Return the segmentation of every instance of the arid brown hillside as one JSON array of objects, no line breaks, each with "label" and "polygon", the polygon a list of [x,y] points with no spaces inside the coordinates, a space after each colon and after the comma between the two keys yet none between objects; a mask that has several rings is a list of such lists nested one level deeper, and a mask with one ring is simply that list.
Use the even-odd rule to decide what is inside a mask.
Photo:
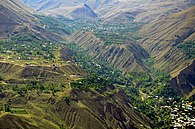
[{"label": "arid brown hillside", "polygon": [[0,72],[2,76],[3,74],[4,80],[8,83],[18,83],[20,84],[25,83],[29,83],[29,82],[34,80],[38,81],[54,81],[52,82],[59,81],[66,81],[74,75],[75,76],[85,76],[86,74],[84,71],[75,65],[73,64],[69,64],[60,66],[57,64],[53,64],[53,66],[45,66],[27,65],[20,65],[2,62],[0,62]]},{"label": "arid brown hillside", "polygon": [[[94,19],[94,17],[98,17],[106,22],[128,22],[131,20],[133,20],[137,22],[145,22],[143,23],[149,22],[155,19],[167,17],[170,14],[178,12],[183,10],[195,4],[194,0],[59,0],[41,0],[37,1],[33,0],[21,0],[25,3],[36,10],[43,13],[47,15],[64,16],[68,18],[87,18]],[[80,6],[82,5],[88,5],[86,6]]]},{"label": "arid brown hillside", "polygon": [[[122,90],[116,88],[111,84],[102,90],[101,93],[94,89],[82,90],[72,87],[70,82],[73,80],[77,80],[85,78],[87,73],[74,63],[70,61],[74,52],[67,48],[62,48],[60,51],[54,52],[56,50],[60,50],[54,47],[52,53],[57,56],[48,59],[49,62],[45,62],[44,58],[32,58],[22,59],[16,54],[24,51],[22,49],[16,52],[14,47],[9,50],[2,46],[2,57],[0,63],[0,128],[4,129],[9,128],[16,128],[35,129],[39,128],[44,129],[52,129],[67,128],[76,129],[80,128],[87,129],[114,129],[118,128],[123,129],[134,128],[139,129],[146,128],[151,129],[151,122],[149,118],[135,110]],[[32,12],[25,8],[23,8],[21,3],[16,0],[4,0],[1,2],[0,11],[1,20],[0,27],[2,27],[1,38],[7,38],[5,46],[13,46],[17,44],[16,42],[11,43],[11,36],[15,36],[16,38],[22,35],[27,37],[27,40],[23,42],[18,40],[21,44],[20,48],[22,45],[34,43],[35,47],[29,46],[28,52],[33,51],[39,46],[43,52],[44,45],[47,45],[43,40],[51,40],[58,41],[62,39],[61,37],[45,29],[38,19],[31,14]],[[148,55],[139,45],[131,43],[127,45],[112,45],[107,47],[104,43],[100,41],[102,49],[99,54],[97,45],[95,41],[91,46],[90,42],[84,42],[78,37],[74,37],[82,41],[78,43],[84,50],[89,48],[85,47],[85,43],[89,45],[90,49],[95,45],[93,49],[88,53],[95,52],[94,56],[99,59],[105,60],[117,67],[123,69],[126,73],[130,71],[144,71],[146,70],[141,61],[141,59],[147,57]],[[98,40],[93,34],[78,32],[88,39],[97,41]],[[68,62],[58,63],[54,61],[58,60],[60,62],[61,58]],[[12,58],[12,49],[16,58]],[[35,61],[42,60],[43,64]],[[36,41],[43,41],[39,45]],[[49,46],[55,43],[51,42],[50,41]],[[26,54],[25,55],[30,56],[30,54]],[[25,61],[31,61],[29,63]],[[39,50],[36,54],[38,55]],[[57,60],[52,60],[54,58]]]},{"label": "arid brown hillside", "polygon": [[185,60],[185,55],[181,50],[177,48],[177,45],[182,43],[186,41],[191,41],[195,40],[195,7],[193,7],[189,9],[176,14],[170,15],[169,17],[155,21],[143,27],[142,32],[143,33],[145,37],[142,42],[142,46],[156,59],[156,67],[163,69],[172,73],[172,77],[177,75],[174,70],[179,69],[186,68],[182,66],[186,66],[187,60]]},{"label": "arid brown hillside", "polygon": [[175,77],[179,75],[181,71],[187,68],[191,63],[193,59],[192,60],[186,59],[186,55],[185,54],[182,50],[177,47],[179,44],[183,44],[187,41],[195,41],[195,6],[188,9],[178,13],[174,14],[171,15],[163,19],[160,19],[148,24],[144,26],[141,32],[142,32],[145,37],[142,41],[141,44],[151,55],[155,60],[155,67],[165,71],[170,72],[172,77]]},{"label": "arid brown hillside", "polygon": [[0,5],[0,37],[6,37],[14,31],[22,27],[23,26],[27,25],[27,22],[30,25],[37,21],[37,19],[33,16],[30,14],[34,11],[27,8],[24,7],[27,7],[23,4],[19,2],[21,1],[15,0],[1,0]]},{"label": "arid brown hillside", "polygon": [[128,22],[129,20],[133,20],[136,22],[142,22],[147,23],[153,21],[153,20],[163,18],[171,14],[179,12],[193,5],[195,1],[191,0],[116,0],[114,1],[109,3],[102,6],[99,6],[95,11],[100,17],[101,18],[108,22],[115,22],[119,21],[120,18],[122,20],[119,22]]},{"label": "arid brown hillside", "polygon": [[195,61],[193,61],[192,64],[185,69],[181,71],[179,75],[174,78],[173,78],[171,82],[175,89],[179,91],[181,93],[183,94],[181,95],[185,95],[191,92],[192,92],[191,94],[192,96],[195,92],[194,93],[195,89]]},{"label": "arid brown hillside", "polygon": [[[68,89],[67,87],[65,92],[57,93],[54,97],[49,93],[43,93],[38,96],[34,91],[30,92],[24,96],[20,96],[16,94],[12,94],[12,99],[12,107],[17,107],[17,109],[23,109],[28,113],[19,115],[8,113],[0,114],[0,128],[12,128],[16,127],[18,128],[25,127],[25,129],[38,129],[36,128],[50,129],[48,128],[56,129],[63,126],[68,128],[75,129],[81,128],[88,129],[114,129],[118,128],[123,129],[131,128],[140,129],[146,128],[150,129],[151,127],[150,119],[140,114],[132,108],[130,103],[123,92],[119,89],[115,89],[111,88],[107,88],[105,92],[109,92],[109,95],[103,95],[95,91],[87,91],[87,92],[77,89]],[[7,93],[8,94],[0,94],[4,96],[4,97],[0,99],[0,102],[7,98],[11,94]]]},{"label": "arid brown hillside", "polygon": [[84,2],[80,2],[76,0],[42,0],[37,1],[31,0],[21,0],[25,3],[39,12],[44,13],[46,15],[59,16],[63,16],[70,19],[79,19],[88,18],[92,19],[97,18],[97,14]]},{"label": "arid brown hillside", "polygon": [[62,40],[62,37],[54,33],[47,31],[49,30],[44,29],[44,25],[41,24],[39,19],[32,15],[35,11],[34,11],[25,5],[20,2],[19,0],[1,0],[0,5],[0,38],[7,38],[11,35],[23,35],[27,34],[32,35],[32,34],[37,36],[40,38],[47,40],[53,40],[57,41]]},{"label": "arid brown hillside", "polygon": [[79,32],[77,32],[73,34],[68,38],[70,42],[74,42],[75,43],[83,49],[85,50],[91,55],[100,60],[105,61],[120,69],[126,74],[130,72],[142,72],[146,71],[146,69],[143,64],[141,60],[142,59],[146,58],[149,56],[147,52],[140,46],[136,44],[132,43],[130,43],[119,45],[105,45],[103,41],[102,41],[93,34],[89,32],[77,31]]}]

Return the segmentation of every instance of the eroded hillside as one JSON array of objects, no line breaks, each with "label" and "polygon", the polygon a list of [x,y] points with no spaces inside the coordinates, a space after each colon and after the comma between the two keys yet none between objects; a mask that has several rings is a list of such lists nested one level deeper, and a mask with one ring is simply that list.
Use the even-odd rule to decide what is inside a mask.
[{"label": "eroded hillside", "polygon": [[[151,128],[152,124],[151,120],[143,114],[136,111],[124,92],[120,88],[116,87],[106,78],[94,76],[93,80],[90,80],[91,75],[84,70],[79,64],[79,62],[74,62],[73,58],[76,52],[70,49],[68,43],[64,40],[62,35],[58,34],[53,31],[46,25],[25,6],[24,6],[17,0],[8,1],[4,0],[0,2],[1,6],[0,15],[2,19],[1,25],[4,29],[1,34],[0,47],[0,128],[25,128],[29,129],[44,128],[48,129],[51,128],[83,128],[87,129],[96,128],[98,129],[103,128],[119,128],[123,129],[130,128]],[[105,59],[108,58],[114,58],[114,55],[110,55],[113,49],[118,56],[124,56],[127,54],[132,54],[132,59],[129,63],[129,58],[127,55],[124,60],[120,59],[121,63],[116,64],[116,67],[122,66],[127,73],[129,69],[128,63],[136,65],[132,69],[137,71],[140,66],[144,72],[145,70],[139,58],[145,58],[145,52],[139,45],[133,44],[129,45],[114,45],[102,51],[110,51]],[[102,58],[105,56],[96,54],[96,58]],[[115,59],[111,59],[107,62],[113,62],[118,61]],[[78,83],[81,87],[74,86],[74,82]],[[111,72],[107,70],[107,73],[111,74]],[[106,46],[103,44],[102,48]],[[135,52],[140,51],[141,53]]]},{"label": "eroded hillside", "polygon": [[[6,100],[7,97],[11,95],[11,106],[13,111],[15,110],[17,111],[22,110],[21,112],[1,114],[0,121],[0,128],[11,128],[16,127],[20,128],[20,126],[33,129],[38,128],[57,128],[61,127],[66,128],[66,127],[73,128],[82,128],[89,129],[93,128],[96,129],[119,128],[123,129],[130,128],[150,128],[150,124],[149,119],[135,111],[133,111],[131,106],[123,92],[117,89],[112,89],[108,88],[107,90],[111,94],[104,96],[95,91],[90,91],[86,92],[79,90],[71,90],[67,88],[65,91],[56,93],[54,97],[52,94],[46,93],[42,93],[38,95],[32,91],[28,91],[28,93],[24,96],[20,96],[16,94],[9,93],[3,94],[1,92],[1,102]],[[9,119],[9,121],[6,120]]]},{"label": "eroded hillside", "polygon": [[[37,21],[37,19],[31,15],[32,11],[32,10],[27,9],[25,5],[21,4],[20,2],[16,0],[17,1],[9,0],[11,1],[3,0],[0,3],[1,12],[0,13],[0,37],[6,37],[15,30],[19,29],[23,25],[27,23],[32,22],[33,25],[33,22]],[[23,13],[18,13],[21,12]]]},{"label": "eroded hillside", "polygon": [[[180,46],[187,43],[188,42],[193,42],[195,39],[195,12],[195,7],[192,7],[184,11],[171,15],[168,17],[163,19],[157,20],[143,27],[142,32],[145,36],[146,37],[142,40],[141,44],[151,55],[155,60],[155,67],[165,71],[170,72],[170,73],[173,78],[179,75],[181,71],[187,68],[192,63],[193,59],[187,59],[188,55],[181,49],[178,47]],[[191,87],[188,93],[192,90],[191,84],[186,87],[190,86]]]},{"label": "eroded hillside", "polygon": [[[195,4],[193,0],[166,0],[160,1],[162,0],[73,0],[63,0],[59,1],[55,0],[42,0],[38,1],[28,0],[21,0],[25,3],[36,10],[40,12],[42,12],[47,15],[64,16],[68,18],[75,18],[73,19],[82,18],[79,16],[84,15],[82,16],[86,18],[87,17],[92,19],[98,17],[106,22],[115,22],[115,23],[119,22],[123,22],[128,23],[128,22],[133,20],[137,22],[149,22],[155,19],[165,17],[173,13],[179,12]],[[79,7],[84,4],[88,6],[82,6],[82,8]],[[74,10],[78,10],[79,8],[80,12],[76,11]],[[78,13],[77,14],[76,16],[74,12]]]},{"label": "eroded hillside", "polygon": [[193,95],[194,95],[195,81],[195,61],[193,61],[188,67],[181,71],[179,75],[173,78],[171,82],[175,89],[176,89],[181,93],[184,95],[188,94],[189,92],[190,94],[190,96],[189,97]]},{"label": "eroded hillside", "polygon": [[3,81],[7,83],[16,84],[21,84],[26,83],[26,84],[32,81],[39,81],[43,82],[48,81],[57,81],[61,82],[66,81],[72,77],[70,76],[74,76],[83,77],[87,74],[85,72],[75,65],[73,64],[62,65],[60,66],[56,64],[53,64],[53,66],[45,66],[37,65],[39,66],[33,65],[20,65],[2,62],[0,62],[0,68],[1,76],[3,76]]},{"label": "eroded hillside", "polygon": [[40,38],[46,40],[53,40],[57,41],[62,40],[62,36],[56,34],[51,32],[46,29],[44,29],[44,25],[39,22],[41,21],[32,14],[35,12],[35,11],[29,8],[18,0],[2,0],[0,3],[0,9],[1,7],[0,16],[0,37],[1,39],[11,37],[9,36],[18,35],[23,35],[27,34],[28,36],[35,35]]},{"label": "eroded hillside", "polygon": [[70,19],[81,19],[88,18],[90,19],[97,18],[97,15],[86,3],[77,1],[78,0],[60,0],[62,1],[54,0],[53,1],[47,0],[42,0],[37,2],[30,0],[23,0],[23,2],[32,7],[38,11],[44,13],[45,15],[49,15],[69,18]]},{"label": "eroded hillside", "polygon": [[93,34],[94,33],[89,32],[79,31],[73,34],[69,37],[68,38],[70,42],[75,43],[80,47],[85,50],[91,55],[100,60],[105,61],[114,66],[120,69],[126,74],[130,72],[142,72],[147,71],[142,62],[142,59],[149,57],[148,53],[140,46],[136,44],[132,43],[128,43],[120,45],[107,45]]}]

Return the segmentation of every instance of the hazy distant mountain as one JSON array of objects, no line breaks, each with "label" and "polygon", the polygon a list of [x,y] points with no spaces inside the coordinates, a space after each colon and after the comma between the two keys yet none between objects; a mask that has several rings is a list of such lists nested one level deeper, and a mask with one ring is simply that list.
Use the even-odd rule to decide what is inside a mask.
[{"label": "hazy distant mountain", "polygon": [[154,19],[164,17],[170,14],[175,13],[187,8],[195,3],[194,1],[190,0],[136,0],[36,0],[38,1],[30,0],[22,0],[23,2],[32,7],[38,11],[48,15],[62,15],[69,18],[81,18],[79,17],[85,18],[85,17],[89,18],[93,18],[99,16],[99,18],[103,19],[108,22],[111,21],[115,21],[119,22],[118,18],[119,19],[123,19],[119,21],[123,21],[134,20],[140,22],[148,22]]},{"label": "hazy distant mountain", "polygon": [[97,16],[91,9],[88,5],[84,4],[79,4],[75,6],[67,6],[55,8],[48,10],[43,11],[44,14],[49,15],[56,16],[60,15],[61,16],[65,16],[67,18],[72,19],[76,19],[91,18],[96,18]]},{"label": "hazy distant mountain", "polygon": [[112,21],[115,19],[122,18],[120,17],[116,17],[117,14],[126,13],[126,15],[123,15],[123,19],[125,19],[127,18],[129,14],[131,14],[135,17],[135,21],[140,22],[149,22],[153,20],[154,19],[156,19],[168,16],[170,14],[175,13],[187,8],[193,4],[194,4],[194,2],[189,0],[148,0],[117,0],[117,1],[109,3],[96,9],[95,11],[101,18],[106,20],[107,21]]},{"label": "hazy distant mountain", "polygon": [[95,10],[101,7],[101,6],[105,6],[105,5],[115,2],[113,1],[118,1],[116,0],[78,0],[79,2],[86,3],[94,10]]},{"label": "hazy distant mountain", "polygon": [[35,0],[37,1],[33,0],[21,0],[28,5],[29,5],[37,10],[42,11],[40,10],[55,8],[61,6],[61,7],[64,6],[75,6],[81,3],[86,3],[88,5],[94,10],[99,7],[117,0]]},{"label": "hazy distant mountain", "polygon": [[95,12],[86,4],[84,2],[80,2],[76,0],[42,0],[35,1],[31,0],[23,0],[23,2],[40,12],[41,12],[47,15],[57,15],[64,16],[70,19],[85,18],[96,18],[97,16]]},{"label": "hazy distant mountain", "polygon": [[37,1],[33,0],[21,0],[28,5],[29,5],[39,11],[43,11],[43,10],[55,8],[59,7],[63,7],[64,5],[69,6],[75,6],[79,3],[75,0],[70,0],[72,1],[68,0],[35,0]]}]

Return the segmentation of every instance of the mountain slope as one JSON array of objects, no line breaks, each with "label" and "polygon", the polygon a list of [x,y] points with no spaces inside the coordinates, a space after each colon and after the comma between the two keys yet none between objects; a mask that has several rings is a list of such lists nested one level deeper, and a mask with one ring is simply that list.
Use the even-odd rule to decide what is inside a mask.
[{"label": "mountain slope", "polygon": [[8,38],[11,34],[12,36],[15,35],[15,36],[22,35],[26,35],[31,36],[29,35],[34,35],[45,40],[52,40],[57,41],[62,40],[62,37],[52,32],[51,32],[44,28],[44,25],[41,24],[39,19],[34,16],[33,13],[36,11],[34,11],[23,4],[18,0],[12,0],[6,1],[8,0],[2,0],[0,3],[0,9],[1,7],[0,16],[0,38]]},{"label": "mountain slope", "polygon": [[[151,55],[155,56],[155,57],[157,64],[158,62],[157,67],[173,73],[172,77],[173,75],[174,77],[174,70],[180,66],[188,62],[185,58],[185,54],[179,49],[177,47],[178,44],[181,44],[187,41],[191,41],[195,40],[195,29],[194,31],[195,25],[195,20],[194,15],[195,7],[193,7],[189,9],[176,14],[174,14],[168,17],[163,19],[157,20],[144,26],[142,30],[142,32],[145,37],[143,40],[142,45]],[[172,62],[171,64],[167,62]],[[163,65],[164,63],[168,65]],[[169,69],[168,67],[169,64]]]},{"label": "mountain slope", "polygon": [[[108,22],[110,21],[114,21],[119,18],[126,20],[126,21],[133,20],[136,22],[142,22],[146,23],[151,21],[155,19],[162,18],[167,16],[170,14],[178,12],[189,7],[194,4],[195,4],[194,1],[186,0],[176,0],[178,1],[172,0],[128,0],[116,0],[114,1],[109,3],[104,5],[105,6],[101,6],[94,11],[101,16],[99,17],[101,18]],[[117,17],[116,19],[117,14],[121,16],[122,14],[124,15],[121,17]],[[129,19],[126,18],[130,16],[128,15],[131,14],[131,18]]]},{"label": "mountain slope", "polygon": [[47,15],[58,16],[65,16],[66,18],[73,19],[82,19],[86,18],[84,19],[92,18],[90,19],[95,18],[98,16],[94,13],[96,12],[93,12],[89,6],[85,4],[78,4],[78,5],[71,7],[73,6],[66,6],[68,7],[63,6],[61,7],[55,8],[48,10],[42,11],[43,13]]},{"label": "mountain slope", "polygon": [[158,69],[164,70],[171,73],[171,76],[174,77],[178,76],[182,70],[183,70],[190,65],[193,59],[190,60],[185,58],[188,56],[180,49],[179,50],[178,45],[184,44],[188,41],[195,41],[195,6],[181,12],[171,15],[166,18],[158,20],[155,21],[144,26],[141,32],[144,34],[145,38],[142,40],[141,45],[154,57],[155,61],[155,67],[160,68]]},{"label": "mountain slope", "polygon": [[34,8],[39,11],[44,10],[55,8],[61,6],[77,6],[78,4],[85,3],[88,5],[94,10],[97,8],[101,7],[99,6],[105,6],[103,5],[108,4],[114,1],[115,0],[51,0],[53,1],[49,0],[41,0],[37,1],[31,0],[21,0],[25,3],[33,8]]},{"label": "mountain slope", "polygon": [[172,79],[171,82],[174,88],[178,91],[183,95],[185,95],[191,92],[195,89],[195,61],[193,61],[189,66],[180,72],[180,74]]},{"label": "mountain slope", "polygon": [[30,14],[34,11],[29,9],[28,8],[17,0],[12,0],[8,1],[6,0],[2,0],[0,3],[0,10],[1,8],[0,15],[0,37],[6,37],[15,30],[16,30],[26,24],[31,22],[31,24],[32,24],[38,20],[33,16]]},{"label": "mountain slope", "polygon": [[[153,20],[158,18],[162,18],[167,16],[170,14],[178,12],[191,6],[195,4],[195,2],[190,0],[162,0],[164,1],[158,0],[76,0],[72,1],[68,0],[59,0],[61,1],[53,0],[41,0],[34,2],[36,1],[30,0],[23,0],[23,2],[32,7],[36,10],[45,14],[52,15],[62,15],[70,18],[74,11],[68,11],[71,10],[78,10],[80,4],[81,5],[88,5],[87,8],[83,6],[81,11],[80,9],[80,13],[85,14],[89,18],[93,18],[99,16],[99,17],[107,22],[128,22],[129,20],[133,20],[137,22],[149,22]],[[72,18],[80,18],[80,15],[76,15]],[[94,14],[96,13],[97,15]],[[123,20],[118,20],[121,19]]]},{"label": "mountain slope", "polygon": [[0,70],[1,76],[3,76],[5,82],[8,83],[14,84],[14,83],[18,84],[17,83],[21,84],[24,83],[28,83],[34,80],[38,80],[42,82],[47,81],[47,82],[51,81],[55,82],[56,81],[67,81],[72,75],[77,76],[86,76],[86,74],[82,69],[77,66],[73,64],[69,64],[60,66],[46,66],[28,65],[24,66],[22,65],[14,64],[3,62],[0,61]]},{"label": "mountain slope", "polygon": [[102,7],[100,6],[104,6],[115,1],[116,0],[78,0],[79,2],[86,3],[94,10],[97,10],[95,9]]},{"label": "mountain slope", "polygon": [[[2,116],[0,113],[0,128],[11,128],[16,127],[21,128],[21,126],[27,129],[43,128],[43,129],[64,127],[65,128],[71,128],[75,129],[77,128],[92,129],[90,128],[97,129],[120,128],[120,129],[133,128],[150,128],[151,124],[149,119],[143,115],[140,115],[136,110],[135,112],[125,95],[121,90],[117,89],[112,89],[108,88],[105,92],[109,92],[109,96],[105,96],[95,91],[90,91],[84,92],[78,89],[71,89],[67,87],[65,92],[58,92],[54,97],[49,93],[42,93],[38,96],[35,91],[29,91],[29,93],[24,96],[20,96],[16,94],[12,94],[11,101],[12,109],[19,110],[23,110],[27,112],[23,114],[11,113],[13,114],[5,113]],[[4,101],[11,93],[4,94],[4,98],[0,99],[0,102]]]},{"label": "mountain slope", "polygon": [[141,60],[148,57],[149,56],[147,52],[142,48],[139,45],[131,43],[127,43],[122,45],[104,45],[106,44],[94,35],[92,33],[88,32],[78,31],[70,36],[69,38],[68,36],[69,41],[75,43],[80,47],[85,50],[91,55],[100,60],[105,61],[120,69],[126,74],[130,72],[142,72],[147,71],[143,64]]},{"label": "mountain slope", "polygon": [[[2,17],[3,21],[2,26],[8,26],[7,21],[13,22],[17,25],[12,28],[14,29],[8,31],[9,36],[3,38],[0,45],[0,84],[0,128],[19,128],[34,129],[41,128],[45,129],[66,128],[82,128],[86,129],[113,128],[119,128],[123,129],[132,128],[151,128],[151,122],[146,116],[136,111],[130,103],[127,97],[120,89],[116,88],[111,84],[99,92],[94,89],[82,90],[75,88],[71,85],[71,81],[81,79],[85,80],[87,74],[80,67],[71,61],[72,56],[76,53],[67,48],[61,46],[65,45],[58,40],[62,40],[62,38],[46,29],[43,24],[40,23],[39,19],[33,16],[31,12],[25,13],[24,9],[20,7],[20,3],[14,3],[17,1],[6,1],[6,0],[1,3],[3,7],[1,11],[3,12]],[[142,50],[139,46],[134,44],[129,46],[128,49]],[[138,53],[133,56],[139,56]]]},{"label": "mountain slope", "polygon": [[79,2],[76,0],[72,1],[68,0],[60,0],[62,1],[56,0],[53,1],[49,0],[43,0],[35,2],[36,1],[28,0],[23,0],[23,2],[32,7],[38,11],[43,13],[47,15],[58,16],[65,16],[66,18],[73,19],[93,18],[95,18],[98,16],[95,13],[87,4]]}]

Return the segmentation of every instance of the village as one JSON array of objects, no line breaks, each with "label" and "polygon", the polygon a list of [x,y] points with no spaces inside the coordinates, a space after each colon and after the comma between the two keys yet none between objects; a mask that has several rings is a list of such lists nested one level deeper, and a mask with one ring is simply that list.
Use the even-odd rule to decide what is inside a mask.
[{"label": "village", "polygon": [[171,111],[170,114],[171,119],[171,123],[170,127],[176,129],[194,128],[195,128],[195,108],[192,103],[193,102],[187,101],[182,100],[182,103],[180,104],[176,104],[179,102],[173,101],[172,102],[172,106],[161,106],[161,109],[166,109],[164,110],[169,109]]}]

